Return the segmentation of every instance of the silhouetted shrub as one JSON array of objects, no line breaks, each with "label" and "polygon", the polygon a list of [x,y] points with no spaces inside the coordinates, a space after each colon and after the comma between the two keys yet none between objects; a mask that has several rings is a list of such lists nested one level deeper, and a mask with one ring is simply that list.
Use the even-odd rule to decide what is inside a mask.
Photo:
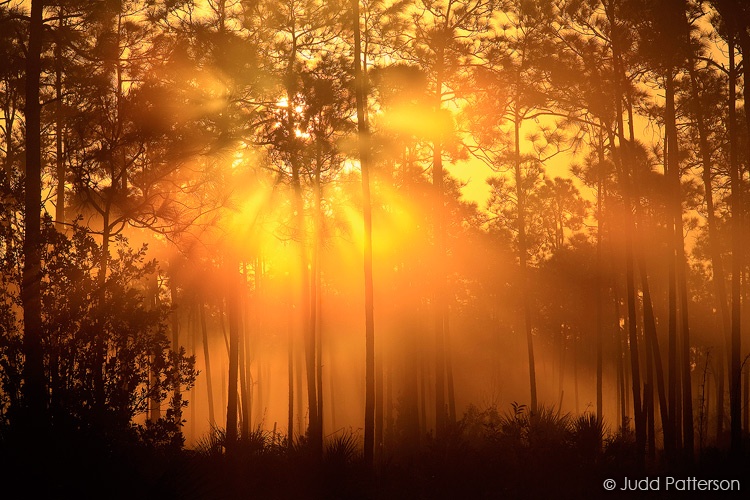
[{"label": "silhouetted shrub", "polygon": [[591,413],[586,413],[573,420],[572,427],[572,442],[577,451],[580,458],[588,462],[594,462],[601,454],[605,433],[604,422],[595,415]]},{"label": "silhouetted shrub", "polygon": [[[56,435],[70,434],[86,440],[126,444],[141,438],[151,446],[182,448],[182,410],[188,402],[174,397],[159,421],[146,424],[135,421],[146,414],[150,405],[163,403],[176,386],[188,390],[195,381],[194,358],[186,356],[184,349],[172,351],[166,333],[167,307],[147,304],[142,290],[136,285],[157,271],[156,261],[145,261],[145,246],[137,250],[130,249],[125,238],[117,237],[113,245],[115,256],[105,256],[104,250],[84,228],[75,225],[69,237],[56,231],[47,216],[43,225],[42,305],[44,365],[48,386],[49,421]],[[2,269],[8,286],[0,287],[0,327],[3,333],[0,338],[0,423],[11,424],[15,413],[20,407],[21,379],[23,360],[21,354],[22,322],[17,308],[20,304],[20,276],[17,270]],[[3,258],[4,267],[10,262],[22,263],[18,260]]]}]

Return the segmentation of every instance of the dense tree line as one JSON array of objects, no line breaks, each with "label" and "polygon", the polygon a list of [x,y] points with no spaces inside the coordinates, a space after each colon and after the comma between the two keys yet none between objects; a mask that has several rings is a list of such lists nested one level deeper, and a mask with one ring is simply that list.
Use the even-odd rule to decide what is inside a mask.
[{"label": "dense tree line", "polygon": [[[750,148],[750,93],[744,56],[750,52],[750,9],[741,0],[443,0],[323,2],[318,0],[42,1],[0,1],[0,115],[2,299],[0,303],[0,437],[73,433],[179,447],[201,408],[230,455],[256,431],[284,435],[290,451],[302,435],[315,455],[323,454],[325,437],[341,429],[340,407],[333,402],[351,374],[361,381],[346,424],[363,429],[365,462],[369,465],[390,453],[418,451],[429,438],[448,440],[457,429],[499,422],[492,410],[467,409],[470,399],[495,388],[473,389],[471,369],[515,387],[492,394],[488,405],[527,401],[506,423],[543,417],[551,406],[591,415],[601,448],[607,422],[612,436],[633,437],[637,457],[686,457],[714,445],[740,455],[750,419],[747,332],[742,320],[747,308],[746,210]],[[489,166],[485,205],[466,201],[461,171]],[[286,422],[267,414],[283,391]]]}]

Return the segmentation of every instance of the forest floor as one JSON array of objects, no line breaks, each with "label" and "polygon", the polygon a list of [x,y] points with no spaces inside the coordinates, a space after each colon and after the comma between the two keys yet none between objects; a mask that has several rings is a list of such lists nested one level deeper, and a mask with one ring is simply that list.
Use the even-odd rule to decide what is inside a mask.
[{"label": "forest floor", "polygon": [[[746,497],[750,486],[750,454],[736,457],[715,448],[704,448],[692,462],[679,454],[669,460],[659,451],[641,463],[637,458],[631,432],[605,436],[591,418],[588,427],[583,419],[562,421],[550,411],[546,420],[516,414],[500,418],[479,412],[439,440],[426,435],[417,448],[408,449],[393,435],[394,449],[378,458],[372,473],[364,466],[358,435],[343,435],[326,440],[322,454],[314,454],[303,438],[289,447],[284,439],[258,430],[237,445],[232,454],[227,455],[220,431],[205,438],[195,449],[159,448],[138,443],[119,443],[79,439],[55,439],[39,444],[37,453],[0,443],[0,498],[7,499],[276,499],[516,499],[703,498]],[[750,440],[746,439],[745,450],[750,449]]]}]

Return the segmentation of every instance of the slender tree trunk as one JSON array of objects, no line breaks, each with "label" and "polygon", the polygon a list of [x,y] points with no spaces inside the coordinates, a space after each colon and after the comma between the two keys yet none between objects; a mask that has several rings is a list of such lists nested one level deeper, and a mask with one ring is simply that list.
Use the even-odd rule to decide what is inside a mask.
[{"label": "slender tree trunk", "polygon": [[[55,160],[57,179],[55,210],[55,228],[60,232],[65,232],[65,161],[63,157],[63,130],[62,115],[63,93],[62,75],[63,71],[62,48],[62,41],[58,38],[55,42]],[[53,422],[60,409],[56,403],[56,398],[59,392],[60,366],[60,351],[57,338],[50,338],[50,359],[49,363],[50,379],[50,401],[51,415]],[[62,31],[65,24],[65,11],[63,7],[58,7],[58,30]],[[12,127],[5,133],[12,134]]]},{"label": "slender tree trunk", "polygon": [[[385,391],[386,395],[384,403],[385,409],[385,427],[384,448],[388,449],[389,446],[393,446],[393,437],[394,433],[393,422],[393,372],[392,361],[388,361],[390,362],[384,370],[385,386]],[[391,352],[389,350],[387,359],[392,360]],[[384,358],[387,353],[384,352]]]},{"label": "slender tree trunk", "polygon": [[315,366],[317,401],[317,424],[312,437],[314,446],[322,452],[323,424],[323,384],[322,361],[321,298],[321,280],[320,257],[322,242],[322,191],[321,174],[323,161],[320,141],[317,141],[316,150],[314,180],[314,205],[312,254],[310,319],[312,334],[315,345]]},{"label": "slender tree trunk", "polygon": [[[407,331],[404,336],[405,348],[402,359],[402,364],[404,376],[403,408],[404,436],[403,445],[407,452],[413,452],[418,449],[421,431],[421,420],[422,408],[420,395],[423,394],[420,385],[420,377],[421,357],[418,345],[418,337],[414,331]],[[399,418],[402,416],[401,411],[399,411]]]},{"label": "slender tree trunk", "polygon": [[[646,344],[646,349],[650,348],[656,374],[656,385],[659,401],[660,415],[664,434],[665,450],[668,455],[674,450],[674,424],[674,420],[670,418],[670,411],[668,407],[661,353],[659,346],[653,302],[651,295],[645,257],[642,244],[636,254],[641,281],[641,287],[643,295],[643,308],[644,340]],[[634,164],[631,164],[631,171],[632,181],[631,187],[635,210],[634,231],[637,235],[640,225],[640,213],[642,208],[640,204],[640,197]],[[634,161],[632,146],[636,140],[634,130],[633,108],[631,92],[626,91],[629,135],[628,149],[630,161]]]},{"label": "slender tree trunk", "polygon": [[[640,273],[643,303],[644,339],[647,349],[651,349],[651,353],[654,364],[656,379],[656,387],[659,400],[660,412],[664,437],[665,452],[670,453],[674,451],[675,442],[673,422],[667,400],[661,353],[659,346],[655,318],[646,267],[645,256],[639,250],[638,255],[638,265]],[[638,202],[635,207],[638,211]]]},{"label": "slender tree trunk", "polygon": [[[180,313],[178,309],[177,289],[174,275],[170,279],[170,287],[172,306],[171,324],[172,340],[172,353],[175,363],[177,363],[180,349]],[[177,413],[176,418],[178,422],[181,420],[182,397],[179,377],[175,375],[175,380],[172,381],[172,388],[173,392],[172,407]]]},{"label": "slender tree trunk", "polygon": [[366,100],[366,91],[361,62],[360,16],[359,5],[359,0],[352,0],[353,25],[354,33],[354,65],[358,130],[359,140],[359,154],[362,177],[364,238],[365,323],[365,356],[366,360],[364,454],[366,466],[372,468],[374,456],[375,398],[375,349],[372,244],[372,219],[370,195],[370,175],[369,132],[367,122],[365,118]]},{"label": "slender tree trunk", "polygon": [[[646,414],[647,428],[647,454],[650,459],[654,459],[656,455],[656,449],[655,412],[656,408],[653,387],[653,377],[651,381],[644,384],[644,410]],[[647,378],[653,375],[653,369],[650,365],[647,369]]]},{"label": "slender tree trunk", "polygon": [[603,193],[604,173],[602,172],[604,163],[604,148],[598,148],[600,173],[597,177],[597,235],[596,250],[597,254],[596,261],[596,288],[597,292],[596,305],[596,415],[599,422],[603,422],[603,331],[604,327],[603,322],[603,289],[602,278],[603,270],[602,247],[603,205]]},{"label": "slender tree trunk", "polygon": [[725,444],[724,435],[725,405],[725,391],[726,393],[725,382],[726,378],[725,371],[725,365],[724,356],[717,356],[717,363],[715,375],[714,377],[717,385],[716,408],[716,440],[717,446],[721,447]]},{"label": "slender tree trunk", "polygon": [[286,94],[288,104],[285,125],[290,144],[289,156],[292,173],[291,182],[294,194],[293,205],[295,214],[296,233],[300,248],[300,288],[301,292],[300,307],[300,313],[302,320],[303,341],[309,417],[308,433],[316,453],[322,450],[321,437],[317,437],[318,421],[318,415],[316,371],[315,361],[316,359],[314,331],[314,324],[311,320],[311,289],[308,253],[308,247],[305,224],[305,205],[302,188],[301,177],[301,160],[296,139],[296,126],[293,114],[295,109],[296,87],[295,65],[298,47],[296,27],[292,27],[292,44],[289,57],[287,71]]},{"label": "slender tree trunk", "polygon": [[628,419],[629,417],[626,385],[625,364],[625,352],[622,341],[622,331],[618,324],[615,331],[617,336],[616,343],[618,350],[617,366],[619,398],[620,398],[620,427],[623,429],[627,428]]},{"label": "slender tree trunk", "polygon": [[[65,214],[65,176],[66,172],[63,154],[63,132],[62,113],[63,95],[62,74],[63,70],[62,65],[62,43],[59,37],[55,44],[55,134],[56,156],[56,174],[57,180],[55,214],[56,229],[61,232],[64,232]],[[59,30],[64,27],[65,12],[63,7],[60,7],[58,11],[59,19]]]},{"label": "slender tree trunk", "polygon": [[525,194],[523,187],[520,146],[520,137],[521,117],[517,108],[514,114],[514,167],[517,201],[518,249],[520,268],[519,278],[523,305],[524,325],[526,335],[528,359],[531,403],[531,412],[537,412],[537,392],[535,363],[533,341],[533,333],[531,323],[531,314],[529,301],[527,261],[526,222]]},{"label": "slender tree trunk", "polygon": [[[614,319],[613,331],[615,332],[614,344],[617,350],[616,370],[617,369],[620,398],[620,425],[623,430],[628,427],[629,411],[627,393],[627,375],[625,367],[628,363],[627,356],[627,351],[623,341],[623,330],[621,325],[620,296],[618,286],[615,275],[611,279],[611,288],[613,293]],[[627,332],[627,318],[625,318],[625,329]],[[611,267],[615,268],[614,262]],[[612,260],[614,261],[614,255],[612,255]]]},{"label": "slender tree trunk", "polygon": [[239,320],[237,264],[233,260],[227,275],[228,287],[226,298],[229,324],[229,355],[226,426],[226,448],[228,454],[233,454],[236,448],[238,435],[238,386],[239,364]]},{"label": "slender tree trunk", "polygon": [[[112,176],[112,186],[119,188],[121,195],[121,200],[125,200],[127,196],[128,184],[128,177],[126,155],[126,149],[119,144],[124,139],[124,114],[123,110],[124,106],[124,80],[122,58],[118,57],[115,60],[115,69],[116,85],[115,89],[116,105],[116,128],[113,142],[117,151],[118,155],[119,172]],[[117,16],[116,37],[116,45],[118,53],[123,49],[123,15],[119,11]]]},{"label": "slender tree trunk", "polygon": [[707,384],[709,362],[711,352],[709,348],[706,352],[706,354],[702,377],[700,402],[699,419],[698,447],[699,453],[703,452],[706,437],[708,433],[708,416],[710,408],[710,384]]},{"label": "slender tree trunk", "polygon": [[375,437],[374,435],[375,447],[374,458],[379,464],[382,460],[384,451],[384,394],[385,390],[384,381],[384,344],[382,335],[379,335],[375,347]]},{"label": "slender tree trunk", "polygon": [[[644,457],[646,442],[645,423],[645,414],[642,407],[641,392],[640,369],[638,350],[635,277],[633,250],[633,223],[629,220],[626,232],[626,272],[627,302],[631,368],[631,375],[633,399],[634,418],[636,434],[636,440],[639,457]],[[626,200],[625,207],[629,212],[631,205],[631,199],[627,191],[631,188],[627,186],[626,191]],[[621,133],[620,144],[625,144]],[[621,131],[622,128],[621,113],[619,117]],[[624,177],[630,177],[626,173]],[[621,172],[624,167],[620,166]]]},{"label": "slender tree trunk", "polygon": [[[14,97],[7,97],[2,110],[4,115],[6,124],[5,131],[5,149],[4,174],[3,178],[6,190],[11,190],[12,186],[13,170],[13,162],[15,154],[14,141],[14,136],[13,132],[15,128],[16,111],[16,102]],[[12,86],[8,78],[3,83],[7,89]],[[10,237],[9,243],[14,240]]]},{"label": "slender tree trunk", "polygon": [[564,330],[560,332],[559,348],[560,352],[558,382],[558,391],[559,395],[558,412],[562,410],[563,401],[564,393],[564,376],[565,362],[566,348],[565,335]]},{"label": "slender tree trunk", "polygon": [[448,404],[448,413],[449,423],[453,426],[456,422],[456,415],[455,392],[453,375],[452,350],[450,339],[450,327],[449,329],[450,308],[446,307],[444,323],[444,330],[446,349],[446,353],[445,357],[446,363],[446,375]]},{"label": "slender tree trunk", "polygon": [[[722,331],[725,343],[727,346],[731,328],[731,322],[726,293],[724,269],[720,250],[717,243],[716,222],[713,199],[711,151],[709,147],[703,109],[700,102],[699,90],[693,54],[689,54],[688,66],[691,84],[691,94],[699,137],[699,146],[703,171],[702,176],[706,205],[709,255],[712,267],[712,281],[714,292],[714,301],[720,314]],[[692,453],[687,440],[692,434],[689,430],[689,425],[692,420],[692,416],[688,414],[689,409],[685,407],[685,428],[686,440],[685,444],[692,458]],[[685,338],[683,346],[683,356],[688,356],[683,363],[683,370],[689,374],[689,341]],[[684,374],[683,377],[688,388],[690,379],[688,374]],[[690,41],[689,29],[686,29],[688,41]],[[688,401],[687,390],[684,399]],[[686,292],[683,300],[686,301]]]},{"label": "slender tree trunk", "polygon": [[578,347],[578,343],[575,335],[572,340],[573,348],[573,370],[574,392],[575,413],[578,414],[580,406],[579,405],[579,387],[578,368],[579,358]]},{"label": "slender tree trunk", "polygon": [[692,461],[694,457],[694,434],[692,381],[691,368],[691,355],[688,310],[688,300],[686,269],[687,265],[684,250],[684,243],[681,237],[680,246],[682,250],[678,256],[678,266],[677,275],[682,321],[681,363],[682,391],[682,412],[683,446],[688,458]]},{"label": "slender tree trunk", "polygon": [[743,417],[743,421],[745,429],[750,429],[750,366],[746,366],[744,370],[744,384],[743,388],[744,394]]},{"label": "slender tree trunk", "polygon": [[[197,358],[196,347],[196,336],[197,331],[196,318],[195,319],[196,313],[194,305],[192,306],[188,318],[188,324],[187,328],[190,336],[190,354],[193,358]],[[190,441],[194,441],[196,436],[196,411],[195,384],[190,389],[189,395],[191,404],[190,405]]]},{"label": "slender tree trunk", "polygon": [[42,343],[41,283],[42,279],[41,260],[42,238],[40,212],[42,207],[41,184],[42,159],[41,152],[41,105],[39,100],[43,27],[43,2],[39,0],[32,0],[26,68],[26,94],[25,115],[26,133],[25,164],[25,227],[23,249],[24,253],[21,294],[24,316],[23,342],[22,347],[24,356],[22,396],[25,410],[28,414],[22,421],[33,434],[42,430],[46,425],[47,402]]},{"label": "slender tree trunk", "polygon": [[[55,63],[55,115],[56,175],[57,179],[55,215],[55,226],[58,232],[64,232],[65,178],[65,166],[63,157],[62,124],[62,102],[63,98],[62,85],[62,51],[61,42],[59,33],[55,43],[54,55]],[[50,337],[49,342],[49,400],[50,414],[53,424],[61,409],[57,403],[57,397],[59,393],[60,374],[59,367],[59,359],[60,351],[57,338]],[[64,10],[61,6],[58,10],[59,20],[58,28],[61,32],[64,25]]]},{"label": "slender tree trunk", "polygon": [[226,301],[222,300],[220,306],[220,312],[219,316],[220,320],[220,326],[222,333],[227,354],[228,357],[230,353],[229,335],[228,337],[226,327],[225,323],[227,314],[225,302]]},{"label": "slender tree trunk", "polygon": [[98,418],[103,418],[107,408],[106,398],[105,375],[107,352],[107,335],[104,327],[107,296],[106,290],[108,269],[110,255],[109,250],[109,245],[111,237],[110,213],[111,207],[110,201],[108,200],[102,213],[103,221],[101,253],[99,263],[99,270],[97,278],[98,289],[97,298],[99,310],[97,314],[97,325],[92,333],[93,337],[93,350],[94,354],[91,368],[93,381],[94,397],[94,407]]},{"label": "slender tree trunk", "polygon": [[289,285],[288,301],[287,306],[287,344],[288,400],[287,429],[287,446],[291,451],[294,441],[294,330],[292,322],[292,304],[291,285]]},{"label": "slender tree trunk", "polygon": [[[150,359],[151,365],[149,372],[149,388],[151,395],[149,405],[149,420],[152,422],[157,422],[161,415],[160,401],[159,394],[161,392],[160,385],[159,372],[157,366],[156,359],[161,355],[158,346],[151,355]],[[150,282],[148,289],[152,295],[149,301],[149,308],[158,308],[161,303],[159,296],[160,287],[157,275],[155,273],[149,278]]]},{"label": "slender tree trunk", "polygon": [[256,379],[257,395],[254,406],[256,409],[256,421],[261,425],[265,424],[266,411],[264,407],[265,402],[264,397],[265,392],[264,388],[264,384],[266,380],[264,360],[265,354],[262,350],[263,343],[261,340],[264,330],[263,313],[266,309],[265,300],[265,290],[263,260],[259,255],[254,261],[255,280],[254,284],[255,288],[256,306],[255,322],[257,334],[257,340],[254,345],[257,362],[257,375]]},{"label": "slender tree trunk", "polygon": [[742,447],[741,424],[741,367],[740,360],[741,338],[741,297],[742,251],[742,234],[741,191],[739,167],[737,156],[738,149],[737,145],[738,141],[736,110],[736,89],[737,69],[735,63],[735,29],[734,22],[730,17],[725,19],[728,27],[729,77],[729,117],[730,161],[732,232],[732,309],[730,361],[730,407],[731,429],[731,451],[737,457],[741,452]]},{"label": "slender tree trunk", "polygon": [[322,279],[321,261],[322,231],[322,188],[320,176],[321,170],[321,165],[319,160],[316,169],[316,173],[315,228],[313,255],[313,277],[312,288],[314,292],[313,299],[311,304],[312,320],[316,345],[316,367],[318,428],[316,430],[317,444],[322,451],[322,442],[324,430],[323,372],[322,349]]},{"label": "slender tree trunk", "polygon": [[304,351],[298,350],[295,354],[297,366],[296,375],[296,389],[297,425],[298,434],[303,435],[309,431],[309,425],[305,427],[304,402],[304,391],[306,388],[304,383],[303,385],[303,374],[305,374],[305,364],[306,360]]},{"label": "slender tree trunk", "polygon": [[245,405],[247,409],[246,416],[247,421],[243,430],[245,436],[250,437],[253,427],[254,398],[253,400],[254,382],[252,371],[253,354],[255,353],[255,346],[252,341],[253,331],[250,313],[249,287],[248,278],[249,266],[243,261],[243,274],[242,303],[243,309],[242,322],[243,326],[242,331],[244,338],[244,370],[247,387]]},{"label": "slender tree trunk", "polygon": [[[632,162],[632,145],[625,141],[622,101],[624,93],[622,88],[626,83],[626,76],[622,64],[620,48],[614,37],[611,47],[613,61],[617,131],[619,148],[614,149],[614,157],[623,186],[624,207],[628,218],[625,231],[626,275],[629,340],[630,344],[631,373],[636,437],[636,444],[639,462],[645,457],[646,437],[645,427],[646,421],[641,395],[640,367],[638,352],[636,313],[636,300],[633,237],[635,226],[631,213],[633,205],[633,188],[632,169],[629,164],[626,169],[626,163]],[[614,4],[610,3],[606,7],[606,14],[610,28],[613,32],[618,29],[616,24]],[[615,145],[610,137],[610,144]],[[622,158],[627,152],[627,158]]]},{"label": "slender tree trunk", "polygon": [[[337,408],[336,403],[335,397],[336,393],[336,388],[332,381],[338,380],[336,369],[335,371],[332,361],[329,366],[331,366],[327,372],[328,384],[329,390],[328,395],[329,393],[328,403],[331,429],[335,432],[338,428],[337,425],[335,408]],[[329,356],[329,361],[331,358]]]},{"label": "slender tree trunk", "polygon": [[427,400],[428,396],[426,382],[428,378],[428,371],[424,353],[420,349],[419,354],[419,391],[420,415],[419,428],[420,432],[419,436],[421,444],[423,439],[422,432],[428,428]]},{"label": "slender tree trunk", "polygon": [[[433,311],[435,334],[435,394],[436,428],[436,435],[438,439],[445,435],[447,417],[445,395],[445,309],[446,305],[445,294],[445,217],[442,151],[442,137],[436,137],[433,141],[433,200],[434,260],[434,290],[435,302]],[[436,51],[435,110],[438,115],[442,109],[442,97],[444,48],[441,41]]]},{"label": "slender tree trunk", "polygon": [[244,316],[240,313],[239,325],[238,366],[240,389],[241,412],[240,431],[240,437],[245,440],[249,437],[251,425],[250,420],[250,411],[248,381],[248,365],[247,352],[246,323],[240,319]]},{"label": "slender tree trunk", "polygon": [[[220,384],[220,408],[227,408],[228,404],[227,399],[228,390],[227,377],[228,372],[227,365],[224,364],[223,358],[220,368],[221,377]],[[227,361],[230,358],[226,357]]]},{"label": "slender tree trunk", "polygon": [[682,241],[682,219],[679,180],[679,170],[673,72],[672,68],[668,68],[665,77],[665,93],[666,97],[665,116],[665,177],[670,180],[670,203],[671,208],[668,223],[668,229],[671,233],[671,245],[669,257],[668,288],[669,303],[668,326],[668,405],[669,427],[664,429],[665,439],[665,451],[669,454],[674,453],[677,430],[677,395],[680,383],[678,375],[677,348],[678,324],[677,313],[678,307],[677,300],[677,240]]},{"label": "slender tree trunk", "polygon": [[[745,80],[743,87],[743,103],[745,114],[746,126],[750,127],[750,88],[747,65],[750,63],[750,33],[748,33],[748,21],[744,18],[742,28],[738,30],[739,36],[739,42],[742,50]],[[750,366],[745,368],[745,403],[743,407],[745,432],[750,432],[750,386]],[[738,313],[737,323],[738,323],[737,333],[733,332],[733,347],[735,347],[739,357],[741,349],[741,326]],[[742,241],[732,242],[736,249],[742,250]],[[741,192],[742,188],[741,184],[742,176],[738,174],[738,192]],[[742,364],[740,364],[739,371],[736,376],[740,379],[742,370]],[[750,144],[746,140],[747,153],[750,154]],[[739,258],[739,267],[744,268],[742,258]],[[737,203],[741,210],[743,200],[739,199]],[[742,221],[744,214],[737,212],[741,219],[738,222]],[[737,380],[737,385],[741,387],[741,380]],[[741,283],[737,288],[741,288]],[[738,236],[740,236],[738,229]]]},{"label": "slender tree trunk", "polygon": [[307,238],[305,237],[304,208],[300,175],[300,166],[297,158],[293,162],[293,169],[292,184],[295,192],[294,196],[298,235],[300,243],[300,287],[301,293],[300,306],[302,321],[302,330],[304,334],[304,354],[307,388],[310,436],[316,449],[319,442],[316,431],[318,427],[317,408],[317,388],[315,363],[316,355],[315,350],[314,327],[311,320],[310,274],[308,268],[307,245]]},{"label": "slender tree trunk", "polygon": [[213,428],[216,424],[214,409],[212,378],[212,374],[210,360],[210,348],[208,340],[207,326],[205,314],[205,304],[202,298],[199,302],[199,308],[200,324],[202,336],[203,350],[205,364],[208,408],[210,426]]},{"label": "slender tree trunk", "polygon": [[257,391],[256,404],[254,405],[256,414],[256,419],[259,427],[266,425],[266,410],[264,406],[265,402],[264,397],[265,393],[264,388],[264,384],[266,379],[265,370],[265,365],[263,362],[263,353],[258,350],[257,373],[256,382]]}]

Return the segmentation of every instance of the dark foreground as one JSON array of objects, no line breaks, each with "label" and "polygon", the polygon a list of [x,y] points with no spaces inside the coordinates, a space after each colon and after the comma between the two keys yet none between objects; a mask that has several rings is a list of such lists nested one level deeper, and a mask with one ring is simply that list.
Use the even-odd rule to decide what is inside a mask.
[{"label": "dark foreground", "polygon": [[659,452],[639,463],[630,433],[605,434],[595,419],[585,416],[574,419],[543,409],[538,416],[515,414],[501,416],[494,410],[469,413],[443,440],[425,436],[417,446],[407,447],[403,436],[390,436],[391,450],[379,459],[373,473],[368,472],[360,455],[358,436],[350,434],[328,437],[322,456],[313,452],[303,438],[290,447],[285,439],[258,430],[240,442],[232,456],[226,455],[221,431],[206,437],[194,451],[172,446],[156,447],[137,442],[118,442],[79,435],[49,437],[35,444],[36,452],[7,436],[0,444],[0,498],[183,499],[498,499],[659,498],[746,498],[750,487],[750,461],[747,454],[737,458],[714,448],[704,448],[692,463],[681,454],[667,459]]}]

